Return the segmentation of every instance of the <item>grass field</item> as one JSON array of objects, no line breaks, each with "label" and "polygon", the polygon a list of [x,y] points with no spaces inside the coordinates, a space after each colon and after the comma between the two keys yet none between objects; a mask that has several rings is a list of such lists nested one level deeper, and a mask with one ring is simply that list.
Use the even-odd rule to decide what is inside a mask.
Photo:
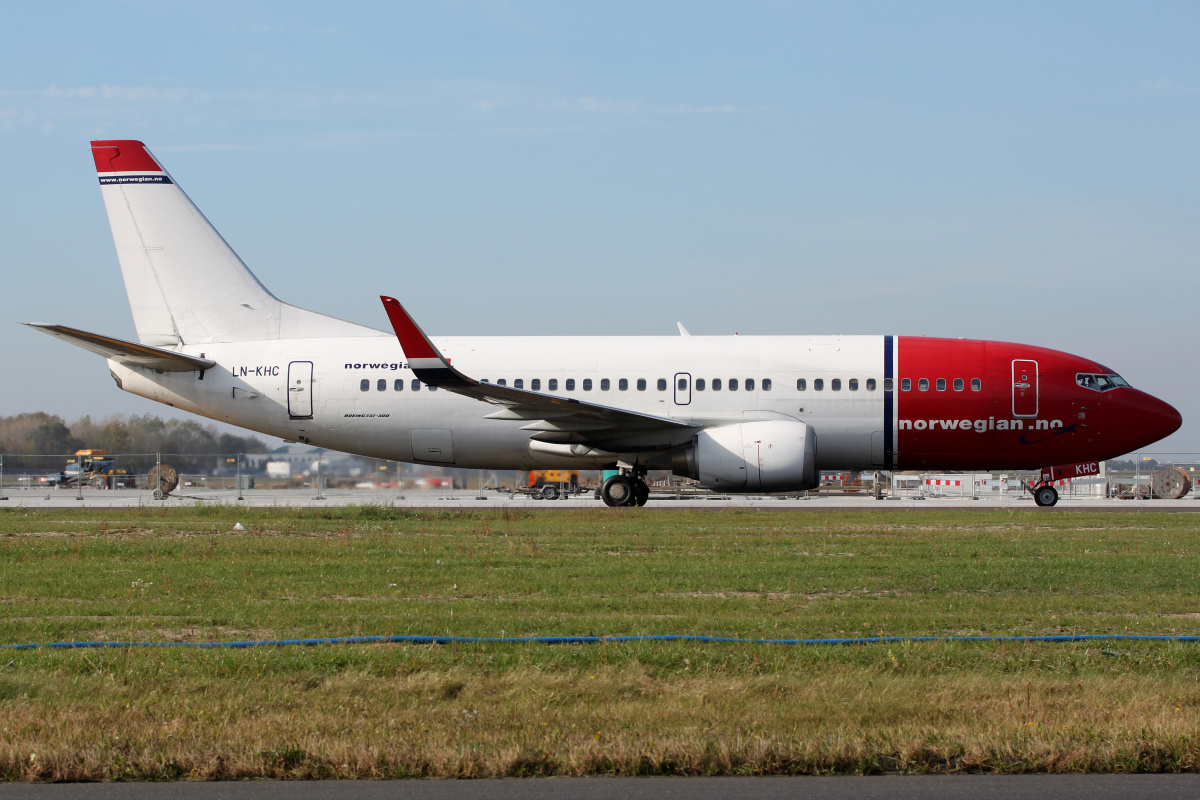
[{"label": "grass field", "polygon": [[[1094,642],[1085,644],[921,643],[843,646],[656,643],[589,645],[345,645],[227,650],[166,649],[0,650],[0,780],[286,777],[484,776],[550,774],[722,774],[863,772],[1196,771],[1200,761],[1200,644]],[[699,634],[773,638],[967,634],[1200,633],[1200,516],[1185,514],[1006,511],[775,512],[747,510],[419,511],[370,506],[333,509],[204,508],[42,512],[0,510],[0,643],[94,640],[194,641],[388,634],[462,635]]]}]

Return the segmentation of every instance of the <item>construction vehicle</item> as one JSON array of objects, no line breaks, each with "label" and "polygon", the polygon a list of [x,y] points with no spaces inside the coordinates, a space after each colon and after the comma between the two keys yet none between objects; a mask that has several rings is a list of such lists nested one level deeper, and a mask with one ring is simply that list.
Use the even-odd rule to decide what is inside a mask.
[{"label": "construction vehicle", "polygon": [[63,471],[49,475],[46,482],[61,487],[75,487],[81,484],[95,489],[116,488],[134,488],[136,484],[136,476],[123,469],[116,467],[114,459],[101,450],[84,449],[76,451],[73,458],[68,459],[66,467]]},{"label": "construction vehicle", "polygon": [[554,500],[581,492],[579,481],[580,474],[578,470],[532,470],[521,474],[516,491],[522,494],[527,494],[534,499]]}]

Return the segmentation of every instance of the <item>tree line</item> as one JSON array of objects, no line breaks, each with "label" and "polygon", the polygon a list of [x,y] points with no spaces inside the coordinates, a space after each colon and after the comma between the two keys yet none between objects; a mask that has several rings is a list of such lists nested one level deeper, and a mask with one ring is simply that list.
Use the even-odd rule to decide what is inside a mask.
[{"label": "tree line", "polygon": [[155,415],[113,415],[96,422],[88,415],[68,425],[60,416],[38,411],[0,418],[0,453],[15,455],[56,454],[71,454],[80,449],[99,449],[113,454],[134,453],[166,453],[190,455],[204,455],[269,452],[268,444],[255,436],[242,436],[219,432],[214,424],[202,424],[194,420],[163,419]]}]

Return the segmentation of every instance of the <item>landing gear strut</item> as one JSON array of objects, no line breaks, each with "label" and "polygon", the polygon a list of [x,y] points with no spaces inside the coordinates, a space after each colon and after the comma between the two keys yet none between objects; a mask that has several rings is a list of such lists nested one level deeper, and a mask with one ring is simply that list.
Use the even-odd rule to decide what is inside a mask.
[{"label": "landing gear strut", "polygon": [[619,506],[644,506],[648,501],[650,490],[644,478],[645,470],[623,471],[619,474],[611,477],[605,481],[600,490],[600,496],[604,503],[610,507]]},{"label": "landing gear strut", "polygon": [[1054,506],[1058,501],[1059,497],[1058,493],[1054,487],[1048,484],[1042,484],[1033,489],[1033,498],[1036,504],[1040,507],[1047,507]]},{"label": "landing gear strut", "polygon": [[640,507],[644,507],[648,501],[650,493],[650,489],[644,478],[639,476],[634,479],[635,496],[636,505]]}]

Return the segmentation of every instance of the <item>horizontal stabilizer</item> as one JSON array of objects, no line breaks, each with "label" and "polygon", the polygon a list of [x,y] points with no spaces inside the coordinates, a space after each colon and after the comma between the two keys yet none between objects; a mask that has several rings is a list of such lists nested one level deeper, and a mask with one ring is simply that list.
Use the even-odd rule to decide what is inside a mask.
[{"label": "horizontal stabilizer", "polygon": [[216,366],[216,362],[175,352],[58,325],[31,323],[22,323],[28,326],[107,358],[123,364],[148,368],[162,372],[176,372],[206,370]]}]

